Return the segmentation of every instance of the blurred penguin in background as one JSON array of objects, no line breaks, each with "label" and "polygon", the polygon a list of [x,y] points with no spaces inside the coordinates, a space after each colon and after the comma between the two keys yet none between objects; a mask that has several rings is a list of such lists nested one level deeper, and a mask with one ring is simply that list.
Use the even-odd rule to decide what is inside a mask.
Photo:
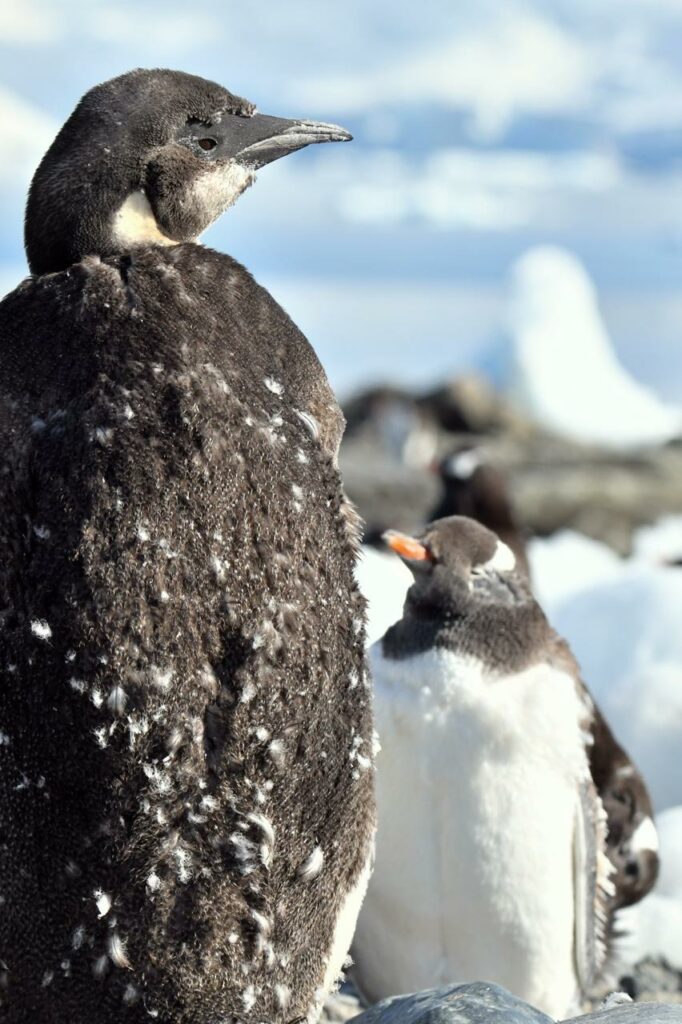
[{"label": "blurred penguin in background", "polygon": [[473,518],[492,531],[513,551],[516,561],[516,569],[530,575],[525,540],[515,518],[508,484],[502,471],[489,462],[483,449],[469,444],[463,444],[456,448],[436,465],[442,483],[443,491],[440,499],[428,517],[430,521],[456,515]]}]

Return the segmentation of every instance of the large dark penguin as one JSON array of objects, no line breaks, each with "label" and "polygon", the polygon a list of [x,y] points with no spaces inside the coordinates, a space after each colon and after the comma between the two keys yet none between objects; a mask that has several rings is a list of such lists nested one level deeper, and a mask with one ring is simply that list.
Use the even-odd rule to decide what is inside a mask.
[{"label": "large dark penguin", "polygon": [[0,768],[2,841],[0,845],[0,1019],[11,1024],[105,1024],[157,1020],[162,1024],[312,1020],[343,964],[366,882],[374,831],[371,709],[363,656],[364,604],[353,580],[355,525],[335,465],[343,418],[312,347],[270,295],[234,260],[191,241],[250,183],[258,166],[310,143],[350,138],[336,126],[258,116],[250,103],[203,79],[163,70],[133,72],[91,90],[68,119],[36,173],[27,207],[26,240],[32,275],[0,304]]},{"label": "large dark penguin", "polygon": [[382,749],[377,766],[378,831],[376,865],[354,938],[355,978],[370,1001],[440,984],[484,978],[502,985],[555,1018],[561,1019],[611,984],[617,910],[641,898],[654,884],[658,866],[657,837],[646,787],[634,764],[615,740],[583,682],[568,645],[551,629],[509,547],[476,521],[456,516],[432,522],[418,538],[389,532],[386,539],[415,575],[402,616],[370,650],[377,725]]}]

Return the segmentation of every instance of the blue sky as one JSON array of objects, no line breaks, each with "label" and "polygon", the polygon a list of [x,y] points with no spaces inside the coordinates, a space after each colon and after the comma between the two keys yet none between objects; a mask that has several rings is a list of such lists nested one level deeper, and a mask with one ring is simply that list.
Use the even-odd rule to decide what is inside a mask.
[{"label": "blue sky", "polygon": [[682,301],[676,297],[682,269],[682,7],[679,0],[425,0],[418,5],[400,0],[294,0],[251,3],[157,0],[4,0],[0,9],[0,122],[4,151],[0,169],[0,289],[9,288],[24,271],[21,238],[22,204],[30,175],[56,129],[88,86],[136,66],[171,66],[212,78],[256,102],[262,112],[339,121],[355,133],[352,145],[315,147],[264,169],[256,184],[204,239],[245,263],[287,308],[311,338],[340,391],[385,377],[423,384],[446,372],[495,363],[504,347],[505,289],[510,266],[531,245],[549,242],[565,246],[581,258],[600,289],[603,311],[621,356],[631,369],[666,395],[682,402]]}]

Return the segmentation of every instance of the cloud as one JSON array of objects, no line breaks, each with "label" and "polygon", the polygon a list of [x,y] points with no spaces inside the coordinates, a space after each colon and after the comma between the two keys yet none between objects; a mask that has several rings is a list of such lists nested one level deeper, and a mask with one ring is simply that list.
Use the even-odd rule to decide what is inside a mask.
[{"label": "cloud", "polygon": [[4,0],[0,6],[0,43],[11,45],[44,45],[52,43],[62,36],[61,21],[55,10],[33,0]]},{"label": "cloud", "polygon": [[365,111],[382,104],[408,105],[435,102],[470,110],[473,118],[473,128],[479,136],[496,137],[518,113],[552,113],[572,111],[588,104],[598,72],[597,55],[577,36],[540,14],[511,6],[492,18],[482,17],[477,24],[463,29],[447,42],[433,45],[416,54],[362,74],[312,79],[292,87],[302,100],[311,99],[330,110]]},{"label": "cloud", "polygon": [[96,41],[117,46],[132,46],[137,52],[146,51],[152,54],[164,53],[168,55],[189,52],[217,41],[223,35],[224,25],[220,19],[200,10],[189,12],[183,9],[172,10],[170,6],[165,7],[163,13],[137,4],[119,5],[84,10],[83,32]]},{"label": "cloud", "polygon": [[290,84],[290,94],[304,102],[312,102],[329,111],[370,113],[383,106],[401,109],[440,104],[469,114],[469,132],[478,139],[497,140],[520,117],[576,117],[619,133],[682,126],[682,76],[677,55],[682,37],[682,5],[679,0],[635,1],[627,7],[605,0],[596,13],[588,4],[508,3],[504,6],[483,1],[476,4],[458,8],[456,30],[437,42],[430,40],[379,59],[374,65],[345,74],[318,74]]},{"label": "cloud", "polygon": [[0,188],[7,191],[13,197],[17,191],[21,193],[25,192],[35,168],[53,139],[58,127],[52,118],[17,94],[0,86],[0,136],[3,141],[3,158],[0,162]]},{"label": "cloud", "polygon": [[556,154],[518,151],[480,151],[465,149],[445,149],[434,152],[422,163],[408,158],[388,163],[380,157],[356,170],[351,183],[339,192],[339,206],[347,220],[357,223],[393,223],[410,218],[419,218],[438,228],[506,230],[540,221],[554,197],[557,205],[569,195],[602,193],[620,184],[622,173],[616,160],[608,155],[577,152]]}]

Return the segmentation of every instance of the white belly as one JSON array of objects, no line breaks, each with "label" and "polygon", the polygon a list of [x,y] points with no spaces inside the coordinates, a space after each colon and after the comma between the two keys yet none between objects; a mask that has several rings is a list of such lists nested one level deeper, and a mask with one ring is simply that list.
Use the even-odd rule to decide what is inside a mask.
[{"label": "white belly", "polygon": [[544,665],[507,677],[490,677],[479,663],[437,650],[403,662],[384,661],[376,645],[372,650],[377,724],[383,749],[377,763],[378,828],[376,865],[356,932],[354,951],[360,985],[371,1000],[455,981],[495,981],[549,1013],[560,1017],[572,1006],[576,992],[574,940],[573,836],[579,781],[588,770],[579,723],[584,711],[570,676]]}]

